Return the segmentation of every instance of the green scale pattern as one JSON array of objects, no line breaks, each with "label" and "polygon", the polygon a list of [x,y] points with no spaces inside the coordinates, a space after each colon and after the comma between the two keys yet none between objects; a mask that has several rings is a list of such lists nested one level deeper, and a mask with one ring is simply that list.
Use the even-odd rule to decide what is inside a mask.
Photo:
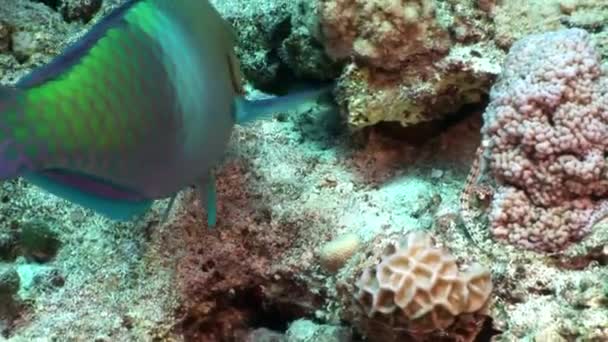
[{"label": "green scale pattern", "polygon": [[152,5],[143,2],[132,9],[126,17],[128,25],[110,29],[76,64],[52,80],[28,90],[23,100],[23,113],[11,112],[8,119],[16,141],[24,147],[27,155],[31,157],[43,151],[53,159],[62,159],[73,167],[81,167],[91,163],[106,164],[117,154],[129,155],[154,127],[156,118],[150,116],[158,114],[154,99],[163,94],[165,85],[159,84],[163,77],[156,79],[152,76],[162,65],[159,48],[150,36],[157,11]]}]

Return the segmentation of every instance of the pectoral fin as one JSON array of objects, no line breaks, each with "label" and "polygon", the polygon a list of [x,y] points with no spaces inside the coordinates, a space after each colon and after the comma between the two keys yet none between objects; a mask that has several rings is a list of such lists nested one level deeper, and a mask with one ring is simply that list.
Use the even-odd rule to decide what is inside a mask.
[{"label": "pectoral fin", "polygon": [[217,203],[216,186],[215,177],[211,174],[198,185],[198,190],[200,198],[201,204],[207,211],[207,222],[209,228],[214,228],[217,222]]},{"label": "pectoral fin", "polygon": [[297,92],[288,95],[258,100],[249,100],[242,96],[236,96],[235,101],[236,115],[235,119],[237,123],[242,125],[255,120],[264,118],[280,112],[287,112],[296,109],[300,106],[306,104],[312,104],[326,95],[330,95],[333,89],[333,84],[321,87]]}]

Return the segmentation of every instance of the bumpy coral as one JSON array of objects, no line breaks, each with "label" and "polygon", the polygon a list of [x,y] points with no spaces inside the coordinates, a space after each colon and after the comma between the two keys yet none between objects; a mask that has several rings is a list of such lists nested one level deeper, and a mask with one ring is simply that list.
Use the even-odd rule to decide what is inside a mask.
[{"label": "bumpy coral", "polygon": [[459,271],[455,258],[445,250],[434,246],[429,236],[422,233],[411,233],[403,244],[393,247],[377,266],[365,270],[357,285],[358,291],[357,298],[369,318],[379,320],[396,330],[404,330],[414,333],[428,333],[438,329],[445,329],[451,326],[460,314],[477,313],[486,308],[492,289],[490,273],[487,269],[477,264],[471,266],[464,272]]},{"label": "bumpy coral", "polygon": [[592,45],[588,34],[579,28],[529,36],[516,43],[510,51],[503,73],[491,93],[491,102],[484,115],[483,140],[485,161],[499,186],[490,214],[491,228],[495,237],[525,248],[546,251],[560,250],[572,241],[580,239],[590,230],[592,213],[597,206],[595,199],[608,195],[608,171],[604,156],[608,149],[608,78],[601,68],[600,57]]}]

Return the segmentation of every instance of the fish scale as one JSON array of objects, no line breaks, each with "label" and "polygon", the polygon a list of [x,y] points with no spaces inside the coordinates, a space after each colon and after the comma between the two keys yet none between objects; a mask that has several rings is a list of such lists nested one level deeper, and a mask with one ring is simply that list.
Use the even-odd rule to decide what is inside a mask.
[{"label": "fish scale", "polygon": [[[39,161],[52,167],[71,168],[80,168],[95,169],[94,162],[110,155],[120,152],[131,152],[136,148],[137,138],[159,129],[157,120],[142,120],[141,110],[137,110],[140,106],[136,101],[148,101],[141,96],[144,92],[136,93],[134,86],[129,87],[129,80],[137,79],[138,67],[132,60],[143,61],[143,52],[135,58],[136,48],[141,46],[137,41],[137,32],[131,30],[122,34],[110,33],[100,41],[90,53],[82,58],[79,64],[56,79],[39,86],[29,91],[25,101],[33,104],[42,103],[46,111],[38,111],[38,105],[26,106],[27,110],[22,126],[26,127],[44,124],[45,128],[39,131],[51,131],[57,135],[59,144],[56,151],[65,156],[51,155],[49,160]],[[49,140],[42,133],[35,136],[41,141]],[[25,133],[18,138],[20,142],[31,137]],[[98,173],[110,173],[115,170],[90,170]],[[29,154],[31,156],[36,144],[32,144]],[[108,94],[107,89],[121,89]],[[125,63],[115,63],[123,58]],[[68,163],[60,163],[67,159]],[[147,114],[157,114],[152,111]],[[124,52],[119,54],[115,51]]]}]

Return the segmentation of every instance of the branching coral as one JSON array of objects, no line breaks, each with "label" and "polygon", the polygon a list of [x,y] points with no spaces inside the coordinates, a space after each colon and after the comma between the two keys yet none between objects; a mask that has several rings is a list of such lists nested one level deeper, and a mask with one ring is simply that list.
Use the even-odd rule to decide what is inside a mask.
[{"label": "branching coral", "polygon": [[608,77],[601,67],[600,57],[592,45],[588,34],[579,28],[529,36],[516,43],[508,55],[503,73],[491,93],[491,102],[484,116],[483,139],[484,159],[499,186],[490,213],[491,228],[495,237],[525,248],[546,251],[560,250],[574,240],[578,240],[588,233],[597,199],[608,195],[608,170],[604,156],[608,149]]}]

